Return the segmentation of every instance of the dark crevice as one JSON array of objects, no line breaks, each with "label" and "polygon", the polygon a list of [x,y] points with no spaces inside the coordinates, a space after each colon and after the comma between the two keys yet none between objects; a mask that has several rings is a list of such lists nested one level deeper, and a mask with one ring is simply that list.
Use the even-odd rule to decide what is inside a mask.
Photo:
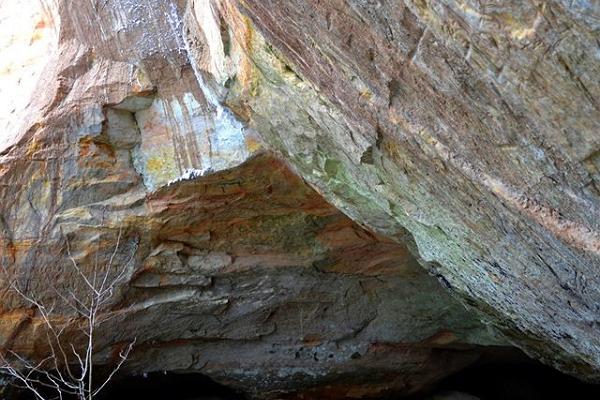
[{"label": "dark crevice", "polygon": [[[445,399],[444,395],[460,393],[481,400],[537,400],[560,399],[600,399],[600,384],[592,384],[579,380],[529,358],[522,353],[518,356],[483,357],[481,361],[443,380],[426,393],[420,393],[407,399]],[[450,399],[460,399],[464,397],[446,397]]]},{"label": "dark crevice", "polygon": [[[410,396],[399,396],[389,395],[378,400],[421,400],[445,399],[514,400],[581,399],[600,399],[600,385],[587,383],[553,369],[527,357],[521,352],[515,349],[510,350],[491,347],[481,358],[479,362],[443,380],[423,391]],[[122,377],[115,380],[96,400],[128,400],[133,399],[156,400],[247,400],[244,395],[214,381],[202,374],[192,373],[156,372],[148,374]],[[30,400],[34,399],[27,392],[8,396],[14,400]],[[301,393],[296,393],[292,398],[316,399],[312,394],[306,397]],[[362,356],[356,352],[351,358],[356,359]],[[296,358],[301,356],[297,353]]]},{"label": "dark crevice", "polygon": [[201,374],[195,373],[182,374],[174,373],[152,373],[142,376],[137,376],[122,378],[116,381],[98,400],[129,400],[133,399],[156,400],[163,400],[167,399],[178,400],[245,400],[245,397],[231,389],[215,382],[206,376]]},{"label": "dark crevice", "polygon": [[[244,396],[229,388],[217,383],[206,376],[198,373],[179,373],[155,372],[142,375],[120,377],[112,381],[110,385],[94,399],[99,400],[130,400],[134,399],[155,400],[247,400]],[[0,398],[4,399],[3,395],[7,395],[12,400],[36,400],[29,392],[25,391],[18,392],[14,389],[7,393],[0,392]],[[53,391],[42,391],[43,395],[53,398],[57,394]],[[76,399],[65,396],[64,400]]]}]

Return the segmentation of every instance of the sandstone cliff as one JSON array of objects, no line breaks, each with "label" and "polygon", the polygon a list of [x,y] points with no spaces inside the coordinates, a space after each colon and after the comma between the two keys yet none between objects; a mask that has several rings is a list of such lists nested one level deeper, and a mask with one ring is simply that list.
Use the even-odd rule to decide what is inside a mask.
[{"label": "sandstone cliff", "polygon": [[[128,371],[198,371],[258,396],[271,397],[302,390],[339,396],[377,395],[391,391],[411,393],[477,360],[485,346],[516,346],[537,359],[583,379],[597,380],[600,375],[600,337],[597,333],[600,298],[600,99],[600,3],[587,1],[257,0],[163,0],[56,1],[23,11],[32,25],[6,40],[4,61],[0,142],[0,261],[49,299],[48,281],[65,283],[74,278],[56,265],[67,261],[66,242],[78,264],[88,268],[114,250],[118,233],[123,231],[116,264],[128,267],[128,284],[121,288],[110,309],[125,311],[104,328],[102,364],[123,341],[138,338]],[[36,334],[36,315],[5,292],[0,323],[2,345],[40,356],[45,348]],[[0,5],[0,14],[14,19],[17,0]]]}]

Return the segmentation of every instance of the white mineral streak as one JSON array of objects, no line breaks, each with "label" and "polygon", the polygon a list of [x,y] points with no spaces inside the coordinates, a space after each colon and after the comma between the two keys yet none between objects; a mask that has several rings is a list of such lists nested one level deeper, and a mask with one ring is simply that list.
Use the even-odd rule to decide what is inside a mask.
[{"label": "white mineral streak", "polygon": [[[225,55],[216,5],[207,0],[197,1],[194,10],[208,43],[208,65],[198,65],[187,37],[184,33],[184,24],[178,8],[172,0],[158,6],[152,1],[122,0],[109,3],[93,3],[96,21],[80,17],[75,8],[69,12],[77,31],[84,35],[86,26],[98,26],[98,46],[110,42],[119,58],[123,51],[131,51],[119,38],[138,33],[136,54],[127,54],[129,62],[140,63],[145,69],[153,66],[143,64],[144,59],[155,52],[165,54],[175,70],[181,68],[175,54],[187,54],[208,107],[190,91],[162,98],[161,93],[150,107],[137,113],[140,125],[141,144],[134,152],[134,162],[138,171],[142,173],[147,190],[152,191],[163,185],[184,179],[193,179],[209,172],[230,168],[245,161],[250,155],[246,142],[246,133],[243,124],[224,106],[204,79],[209,76],[219,84],[223,84],[229,76],[226,66],[235,61]],[[58,46],[53,7],[58,3],[51,0],[0,0],[0,151],[14,143],[23,122],[21,111],[27,108],[49,55]],[[89,82],[103,79],[90,77]],[[156,21],[166,22],[159,26]]]},{"label": "white mineral streak", "polygon": [[[211,66],[207,68],[196,64],[194,52],[184,31],[185,27],[179,10],[174,2],[164,3],[161,8],[165,31],[157,34],[153,41],[168,43],[172,52],[186,55],[192,66],[199,88],[203,94],[204,99],[197,98],[193,91],[186,91],[162,97],[160,92],[150,107],[137,112],[136,117],[141,133],[141,144],[133,153],[134,165],[143,178],[147,191],[154,191],[160,187],[184,180],[195,179],[211,172],[230,168],[245,161],[250,155],[246,142],[244,126],[231,112],[221,104],[217,96],[206,83],[203,73],[209,74],[221,85],[228,77],[224,67],[225,63],[229,61],[225,56],[217,18],[209,1],[204,0],[199,2],[201,25],[206,31],[210,55]],[[126,7],[129,20],[138,21],[136,15],[141,11],[138,6]],[[130,4],[132,0],[121,0],[120,6]],[[158,10],[148,9],[147,12],[153,15]],[[152,7],[151,2],[144,2],[145,7]]]},{"label": "white mineral streak", "polygon": [[[182,33],[183,42],[199,86],[206,100],[214,110],[212,131],[210,139],[211,147],[210,151],[211,157],[206,157],[202,159],[203,171],[200,175],[188,172],[199,171],[195,169],[187,170],[179,177],[169,182],[188,179],[203,175],[208,171],[216,171],[228,168],[243,161],[250,156],[246,146],[244,126],[232,113],[232,112],[221,104],[217,96],[208,86],[192,53],[187,36]],[[209,49],[210,67],[209,71],[220,84],[227,79],[227,74],[224,70],[225,58],[218,22],[211,2],[202,0],[196,8],[197,16],[208,42]],[[192,95],[185,95],[185,103],[196,102]],[[171,26],[181,29],[182,23],[171,23]]]},{"label": "white mineral streak", "polygon": [[169,186],[175,183],[183,181],[193,180],[197,178],[201,177],[213,172],[212,168],[209,167],[201,169],[193,169],[195,168],[186,169],[181,175],[174,179],[170,180],[166,185]]}]

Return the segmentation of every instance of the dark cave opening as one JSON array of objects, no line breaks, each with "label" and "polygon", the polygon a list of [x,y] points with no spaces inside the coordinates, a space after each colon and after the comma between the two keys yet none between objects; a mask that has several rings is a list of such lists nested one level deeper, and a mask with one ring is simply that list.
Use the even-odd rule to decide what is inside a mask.
[{"label": "dark cave opening", "polygon": [[168,399],[177,400],[245,400],[244,396],[227,387],[217,383],[204,375],[195,373],[164,373],[156,372],[143,375],[124,377],[115,381],[97,400],[129,400],[133,399],[156,400],[164,400]]},{"label": "dark cave opening", "polygon": [[472,398],[482,400],[532,400],[565,399],[600,399],[600,384],[594,384],[583,381],[523,356],[521,360],[487,361],[477,363],[442,380],[429,392],[410,397],[410,399],[461,400],[471,399],[471,397],[450,397],[450,393],[460,393],[472,396]]},{"label": "dark cave opening", "polygon": [[[511,357],[504,359],[484,360],[442,380],[425,392],[410,396],[390,396],[385,400],[523,400],[574,399],[600,399],[600,384],[590,384],[570,376],[523,356],[518,359]],[[133,399],[156,400],[246,400],[243,395],[214,381],[202,374],[186,373],[157,372],[143,375],[127,376],[116,379],[96,400],[129,400]],[[34,400],[29,394],[22,392],[8,397],[13,400]]]},{"label": "dark cave opening", "polygon": [[[157,400],[247,400],[244,396],[229,388],[215,382],[205,375],[197,373],[190,373],[155,372],[142,375],[124,376],[116,378],[100,393],[93,399],[98,400],[130,400],[134,399]],[[27,390],[12,388],[5,397],[0,395],[0,399],[15,400],[36,400],[35,396]],[[45,390],[41,388],[42,395],[48,398],[55,398],[56,394],[53,390]],[[74,396],[64,395],[63,400],[75,400]]]},{"label": "dark cave opening", "polygon": [[[516,361],[511,359],[506,361],[487,361],[472,366],[442,380],[428,392],[409,397],[395,396],[387,400],[409,399],[413,400],[428,399],[465,400],[467,397],[444,397],[451,393],[467,394],[481,400],[526,400],[571,399],[600,399],[600,385],[586,383],[533,360],[527,359]],[[244,396],[213,381],[204,375],[198,374],[152,373],[145,377],[139,376],[123,378],[115,382],[99,400],[121,400],[139,398],[146,400],[245,400]]]}]

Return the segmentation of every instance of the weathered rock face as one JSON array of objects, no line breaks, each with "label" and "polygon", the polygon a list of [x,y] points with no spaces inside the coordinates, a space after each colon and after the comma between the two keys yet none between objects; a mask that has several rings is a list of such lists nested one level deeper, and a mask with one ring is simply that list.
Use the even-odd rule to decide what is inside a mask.
[{"label": "weathered rock face", "polygon": [[[341,397],[354,393],[374,396],[390,392],[411,393],[479,359],[481,346],[501,344],[444,291],[435,280],[423,273],[405,247],[371,234],[334,209],[277,160],[261,155],[230,171],[170,185],[139,201],[124,202],[128,194],[117,196],[103,203],[70,209],[61,215],[63,229],[69,230],[71,252],[79,265],[89,266],[110,256],[117,226],[125,229],[116,266],[129,265],[128,283],[115,298],[112,310],[119,315],[101,327],[97,335],[104,350],[97,361],[104,363],[132,338],[137,340],[135,351],[127,365],[129,372],[164,371],[200,372],[245,392],[264,398],[311,389],[317,399],[325,392]],[[38,321],[29,309],[14,308],[4,313],[3,345],[41,355],[47,346]],[[54,282],[78,279],[70,268],[60,268],[50,259],[60,252],[47,242],[44,254],[38,253],[27,272],[31,290],[48,303],[56,295],[48,284],[49,275]],[[103,226],[93,226],[93,213],[104,219]],[[130,265],[125,260],[133,255],[138,261]],[[28,247],[15,256],[32,252]],[[12,243],[21,248],[21,240]]]},{"label": "weathered rock face", "polygon": [[[67,258],[67,247],[76,264],[87,273],[97,268],[126,269],[127,280],[117,291],[108,310],[116,315],[98,330],[99,363],[108,363],[123,345],[136,338],[136,347],[126,366],[127,372],[170,371],[199,372],[260,398],[302,395],[309,397],[377,396],[391,392],[412,393],[480,359],[484,346],[507,345],[421,269],[407,247],[411,237],[388,239],[358,225],[327,202],[283,163],[265,150],[257,134],[237,120],[230,111],[213,103],[187,58],[180,19],[185,8],[163,3],[134,4],[125,9],[120,34],[113,30],[115,14],[126,3],[96,10],[89,4],[60,4],[51,22],[58,28],[59,47],[35,93],[28,118],[36,122],[6,136],[0,171],[0,261],[42,302],[53,303],[57,289],[83,284]],[[49,351],[39,316],[9,291],[4,291],[0,319],[2,345],[36,358]],[[169,17],[164,26],[148,28],[154,12]],[[96,37],[91,17],[104,29],[103,37]],[[117,249],[113,264],[107,262]]]},{"label": "weathered rock face", "polygon": [[[599,114],[598,109],[598,4],[589,2],[353,1],[248,1],[193,4],[196,10],[212,6],[229,27],[237,51],[248,58],[230,78],[224,100],[331,202],[357,221],[391,238],[408,229],[415,239],[420,257],[432,273],[442,275],[452,287],[529,353],[577,375],[597,379],[600,362],[598,334],[598,272],[600,248],[598,185]],[[208,60],[219,60],[220,52],[197,58],[197,64],[212,72]]]},{"label": "weathered rock face", "polygon": [[[100,362],[107,362],[118,347],[135,337],[138,344],[127,367],[129,371],[199,371],[259,397],[295,396],[299,390],[314,397],[375,396],[391,392],[412,393],[473,362],[482,354],[482,346],[508,344],[489,323],[530,354],[583,378],[596,379],[600,362],[600,344],[594,330],[598,319],[598,159],[599,141],[597,31],[594,6],[581,1],[568,7],[557,1],[538,4],[400,1],[137,1],[122,0],[106,2],[55,2],[45,8],[58,42],[17,130],[12,115],[0,142],[0,262],[28,282],[28,288],[49,301],[56,294],[47,287],[77,281],[67,266],[66,242],[77,264],[88,270],[111,257],[121,231],[115,265],[127,269],[127,283],[119,288],[110,309],[121,313],[102,328]],[[44,354],[43,338],[36,335],[40,319],[5,292],[0,323],[1,344],[35,355]],[[472,307],[466,311],[415,259]]]}]

